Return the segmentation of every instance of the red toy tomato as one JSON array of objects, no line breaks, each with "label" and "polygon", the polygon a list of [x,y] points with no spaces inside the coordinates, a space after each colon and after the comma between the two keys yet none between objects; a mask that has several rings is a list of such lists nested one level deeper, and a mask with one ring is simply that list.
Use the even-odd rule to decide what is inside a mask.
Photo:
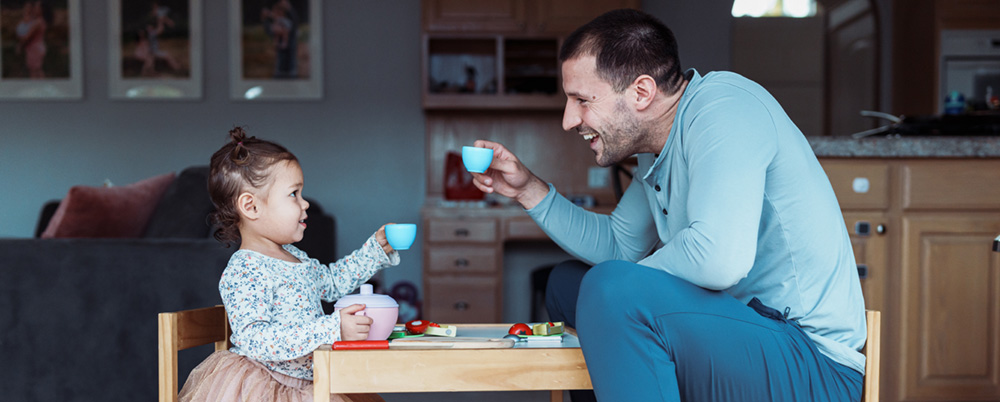
[{"label": "red toy tomato", "polygon": [[405,324],[406,331],[411,335],[423,334],[430,323],[429,321],[421,320],[413,320]]},{"label": "red toy tomato", "polygon": [[527,325],[523,323],[517,323],[510,328],[508,332],[509,334],[518,335],[532,335],[532,329]]}]

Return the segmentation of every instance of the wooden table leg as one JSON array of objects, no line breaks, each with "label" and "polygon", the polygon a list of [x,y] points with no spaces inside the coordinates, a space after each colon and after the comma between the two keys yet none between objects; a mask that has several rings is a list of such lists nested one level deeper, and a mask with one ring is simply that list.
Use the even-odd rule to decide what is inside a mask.
[{"label": "wooden table leg", "polygon": [[551,402],[562,402],[563,400],[563,391],[561,390],[553,390],[549,392],[551,392],[551,396],[550,398]]},{"label": "wooden table leg", "polygon": [[[313,386],[314,402],[330,402],[330,380],[328,355],[324,353],[314,353],[314,362],[313,366],[314,374]],[[328,344],[326,347],[329,348]]]}]

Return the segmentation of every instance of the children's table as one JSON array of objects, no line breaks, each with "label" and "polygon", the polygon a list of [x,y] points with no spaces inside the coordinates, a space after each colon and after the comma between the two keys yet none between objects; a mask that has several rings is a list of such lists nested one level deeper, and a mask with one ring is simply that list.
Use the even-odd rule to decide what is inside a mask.
[{"label": "children's table", "polygon": [[[330,393],[381,393],[550,390],[552,402],[562,402],[563,390],[593,389],[576,333],[568,327],[560,342],[517,342],[512,348],[472,349],[439,349],[333,350],[331,345],[323,345],[314,352],[314,401],[328,402]],[[457,337],[502,338],[512,324],[457,324]]]}]

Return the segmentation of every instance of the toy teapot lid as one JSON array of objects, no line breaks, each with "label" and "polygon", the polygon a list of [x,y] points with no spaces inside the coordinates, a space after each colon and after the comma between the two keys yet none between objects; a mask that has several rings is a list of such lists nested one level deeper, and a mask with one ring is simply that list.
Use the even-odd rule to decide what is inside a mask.
[{"label": "toy teapot lid", "polygon": [[363,304],[368,308],[398,307],[397,302],[391,297],[387,295],[373,293],[373,285],[369,284],[362,284],[359,289],[359,294],[350,294],[342,297],[335,303],[334,307],[338,309],[347,307],[354,304]]}]

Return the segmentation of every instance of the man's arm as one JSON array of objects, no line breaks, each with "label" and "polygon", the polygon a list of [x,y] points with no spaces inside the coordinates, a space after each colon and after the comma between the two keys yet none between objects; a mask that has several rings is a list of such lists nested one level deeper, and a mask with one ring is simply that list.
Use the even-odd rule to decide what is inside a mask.
[{"label": "man's arm", "polygon": [[577,206],[556,192],[554,187],[550,185],[546,197],[534,208],[526,211],[557,244],[572,255],[590,264],[617,259],[635,262],[647,255],[658,242],[656,228],[648,208],[642,186],[633,181],[612,213],[608,215],[591,212]]}]

